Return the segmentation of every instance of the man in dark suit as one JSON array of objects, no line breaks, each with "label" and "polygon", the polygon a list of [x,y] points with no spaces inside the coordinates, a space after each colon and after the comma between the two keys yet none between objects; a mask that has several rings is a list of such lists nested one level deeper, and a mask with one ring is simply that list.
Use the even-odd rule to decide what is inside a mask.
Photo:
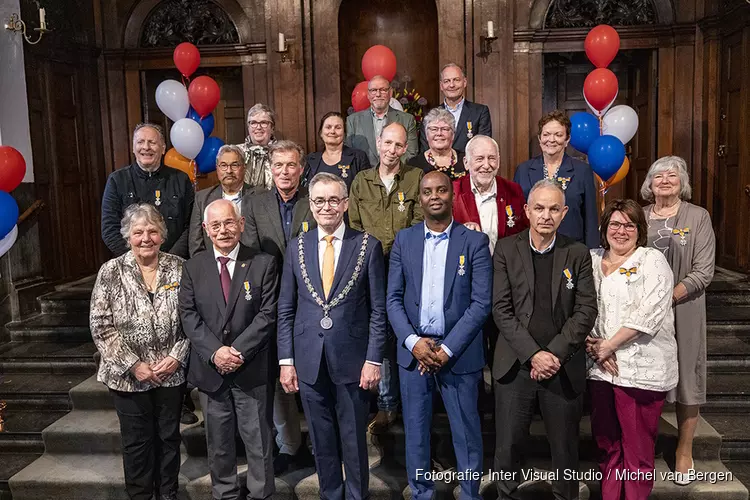
[{"label": "man in dark suit", "polygon": [[494,354],[493,373],[496,402],[496,436],[495,469],[518,473],[513,480],[499,480],[498,485],[499,499],[516,499],[520,476],[520,449],[528,435],[535,404],[539,404],[551,450],[553,472],[558,472],[558,479],[552,482],[556,499],[578,499],[578,481],[564,480],[564,469],[578,470],[578,451],[579,429],[586,379],[585,338],[591,331],[597,316],[597,300],[589,251],[584,245],[556,232],[567,210],[563,191],[558,182],[545,178],[532,188],[525,209],[531,228],[498,241],[494,254],[493,314],[499,333]]},{"label": "man in dark suit", "polygon": [[[291,141],[283,140],[273,143],[269,148],[272,179],[274,186],[271,190],[250,197],[245,214],[247,223],[246,229],[248,245],[252,248],[274,256],[281,267],[288,242],[299,234],[315,229],[316,223],[311,213],[306,188],[300,186],[304,163],[302,147]],[[295,396],[284,391],[277,379],[275,386],[273,406],[273,421],[276,432],[276,442],[279,448],[279,453],[274,460],[274,474],[279,475],[286,471],[290,464],[301,457],[298,452],[303,451],[298,407]],[[275,341],[272,348],[275,355]]]},{"label": "man in dark suit", "polygon": [[244,445],[248,465],[246,482],[249,500],[270,498],[275,492],[272,464],[272,433],[270,425],[271,400],[273,389],[270,368],[275,364],[269,353],[276,323],[278,280],[276,261],[272,256],[253,250],[239,243],[245,222],[235,204],[227,200],[216,200],[207,207],[204,225],[212,240],[212,250],[201,252],[184,264],[179,299],[180,314],[184,331],[191,344],[188,381],[199,389],[200,402],[204,415],[213,498],[239,500],[241,491],[236,468],[235,429],[239,430]]},{"label": "man in dark suit", "polygon": [[[302,234],[290,243],[285,257],[278,311],[278,350],[281,384],[287,392],[300,392],[310,432],[319,479],[320,499],[369,499],[369,470],[367,452],[366,430],[370,391],[378,386],[386,327],[383,253],[380,243],[371,236],[348,228],[343,220],[348,204],[346,184],[341,178],[329,173],[319,173],[310,181],[310,205],[318,225],[317,230]],[[345,468],[346,484],[342,476],[342,460]]]},{"label": "man in dark suit", "polygon": [[[442,69],[440,75],[440,88],[445,100],[440,106],[452,113],[455,119],[455,131],[453,145],[453,149],[460,152],[465,152],[466,145],[471,138],[478,135],[492,136],[492,128],[489,108],[485,105],[465,100],[465,93],[468,81],[461,67],[454,63],[448,63]],[[420,152],[424,152],[429,148],[424,129],[420,133]]]},{"label": "man in dark suit", "polygon": [[425,222],[403,230],[397,234],[390,257],[387,303],[388,316],[397,338],[397,353],[406,439],[406,463],[409,483],[414,500],[430,500],[434,493],[434,482],[418,471],[430,471],[430,443],[433,391],[439,390],[449,418],[458,471],[468,473],[460,482],[462,499],[480,499],[479,486],[482,473],[482,441],[480,417],[478,411],[478,390],[485,361],[482,337],[482,328],[491,311],[491,261],[487,236],[481,232],[472,231],[452,220],[453,189],[450,178],[442,172],[434,171],[425,175],[420,184],[420,201],[425,217]]},{"label": "man in dark suit", "polygon": [[[205,206],[218,199],[226,199],[236,204],[241,213],[247,213],[247,206],[255,189],[244,182],[245,169],[244,156],[241,149],[234,145],[224,145],[219,149],[216,159],[216,170],[219,184],[202,190],[196,193],[190,224],[189,243],[190,256],[193,257],[197,252],[210,249],[212,245],[209,234],[203,229],[202,224]],[[246,246],[250,246],[249,233],[244,230],[240,241]]]}]

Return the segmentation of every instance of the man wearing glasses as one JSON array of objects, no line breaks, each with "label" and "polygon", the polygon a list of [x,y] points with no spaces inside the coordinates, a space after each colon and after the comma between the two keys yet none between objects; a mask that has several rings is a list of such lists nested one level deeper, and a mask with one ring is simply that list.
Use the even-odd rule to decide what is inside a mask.
[{"label": "man wearing glasses", "polygon": [[418,141],[415,118],[411,115],[388,106],[392,96],[392,89],[388,80],[381,76],[376,76],[368,82],[368,98],[371,104],[370,108],[347,116],[346,129],[347,133],[346,145],[367,152],[370,164],[374,166],[379,163],[379,155],[376,140],[385,126],[395,122],[401,124],[407,132],[407,146],[403,161],[406,161],[418,153]]},{"label": "man wearing glasses", "polygon": [[[383,251],[379,241],[371,235],[348,228],[343,220],[349,204],[345,180],[331,173],[318,173],[310,182],[310,205],[319,227],[291,240],[285,256],[278,307],[278,352],[282,386],[289,394],[299,391],[309,427],[319,479],[320,499],[369,499],[369,468],[367,451],[366,420],[369,408],[369,391],[375,389],[379,382],[386,323]],[[342,471],[342,460],[346,479],[344,483]]]},{"label": "man wearing glasses", "polygon": [[[219,184],[215,186],[201,190],[195,196],[195,201],[191,218],[189,238],[189,249],[191,258],[197,253],[211,247],[211,241],[207,232],[203,230],[202,224],[203,212],[206,206],[217,199],[225,199],[233,202],[239,209],[241,214],[247,213],[250,195],[254,193],[254,188],[244,182],[246,168],[243,151],[237,146],[233,145],[224,145],[219,149],[216,159],[216,170]],[[242,232],[241,241],[244,245],[251,246],[248,232]]]},{"label": "man wearing glasses", "polygon": [[[485,105],[468,101],[465,96],[468,81],[461,67],[454,63],[447,63],[440,72],[440,88],[444,98],[444,103],[439,106],[451,112],[455,119],[455,129],[453,147],[456,151],[464,153],[469,140],[474,136],[481,135],[492,137],[492,128],[489,108]],[[429,147],[425,134],[423,129],[420,135],[420,151],[424,153]]]},{"label": "man wearing glasses", "polygon": [[275,126],[275,113],[270,107],[262,103],[258,103],[251,107],[247,116],[248,136],[243,144],[238,145],[243,152],[246,166],[244,182],[258,189],[269,189],[273,187],[268,148],[275,140],[274,136]]}]

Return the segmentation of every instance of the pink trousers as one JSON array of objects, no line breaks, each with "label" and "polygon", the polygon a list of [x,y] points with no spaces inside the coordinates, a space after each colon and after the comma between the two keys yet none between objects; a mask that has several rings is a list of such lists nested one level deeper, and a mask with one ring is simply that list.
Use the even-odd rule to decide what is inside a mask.
[{"label": "pink trousers", "polygon": [[654,465],[655,443],[658,435],[659,421],[666,393],[634,388],[616,386],[606,382],[589,380],[588,384],[591,401],[591,423],[592,433],[599,450],[599,466],[603,476],[601,487],[603,500],[647,500],[654,484]]}]

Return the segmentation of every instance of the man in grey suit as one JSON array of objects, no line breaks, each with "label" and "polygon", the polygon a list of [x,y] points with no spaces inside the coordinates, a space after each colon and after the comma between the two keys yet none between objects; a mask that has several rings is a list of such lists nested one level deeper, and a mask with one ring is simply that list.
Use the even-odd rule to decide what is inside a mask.
[{"label": "man in grey suit", "polygon": [[239,500],[241,488],[238,480],[234,429],[238,430],[244,444],[248,465],[246,482],[249,500],[270,498],[275,492],[272,463],[272,433],[270,425],[272,382],[269,373],[274,362],[269,345],[274,341],[278,292],[278,278],[276,260],[271,256],[246,247],[239,242],[245,222],[235,204],[227,200],[216,200],[207,207],[204,225],[212,241],[212,249],[198,254],[184,264],[179,295],[179,307],[183,329],[191,344],[188,380],[198,388],[204,416],[213,499]]},{"label": "man in grey suit", "polygon": [[[236,204],[240,210],[241,215],[247,211],[246,207],[250,201],[250,196],[255,192],[254,188],[244,183],[245,167],[244,155],[238,146],[232,145],[224,145],[219,149],[216,159],[216,170],[219,184],[202,190],[196,193],[190,224],[189,237],[189,253],[192,258],[197,252],[211,248],[212,244],[208,232],[204,231],[202,225],[203,213],[206,206],[217,199],[226,199]],[[242,235],[241,242],[245,245],[250,247],[249,236],[246,230]]]},{"label": "man in grey suit", "polygon": [[[302,147],[291,141],[283,140],[274,143],[268,148],[274,187],[269,191],[252,196],[247,205],[247,210],[243,212],[247,219],[246,237],[247,245],[254,249],[273,255],[281,266],[288,241],[300,234],[311,230],[317,226],[310,210],[306,188],[299,186],[304,167]],[[298,456],[298,452],[302,451],[299,413],[295,396],[284,392],[277,380],[273,404],[273,422],[277,432],[276,437],[279,453],[274,461],[274,473],[278,475],[284,473],[291,463],[304,456]]]},{"label": "man in grey suit", "polygon": [[390,123],[397,122],[404,126],[407,132],[407,150],[401,161],[405,162],[418,153],[418,139],[415,119],[412,115],[395,109],[389,106],[392,95],[392,89],[388,80],[381,76],[375,76],[368,82],[368,98],[371,104],[370,108],[348,115],[346,123],[346,145],[367,152],[370,165],[375,166],[379,164],[379,156],[376,144],[376,138],[380,136],[381,130]]}]

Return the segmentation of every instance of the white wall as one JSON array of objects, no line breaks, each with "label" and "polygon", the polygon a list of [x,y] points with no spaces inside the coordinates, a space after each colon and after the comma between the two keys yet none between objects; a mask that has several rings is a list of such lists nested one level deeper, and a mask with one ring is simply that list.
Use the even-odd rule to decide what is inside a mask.
[{"label": "white wall", "polygon": [[[20,0],[0,0],[0,145],[12,146],[22,154],[26,162],[27,169],[23,182],[33,182],[33,162],[30,137],[28,103],[24,62],[23,46],[25,42],[20,32],[14,32],[4,29],[5,24],[12,13],[20,15]],[[23,20],[30,23],[26,30],[32,33],[32,40],[39,35],[32,30],[40,24],[38,19]]]}]

